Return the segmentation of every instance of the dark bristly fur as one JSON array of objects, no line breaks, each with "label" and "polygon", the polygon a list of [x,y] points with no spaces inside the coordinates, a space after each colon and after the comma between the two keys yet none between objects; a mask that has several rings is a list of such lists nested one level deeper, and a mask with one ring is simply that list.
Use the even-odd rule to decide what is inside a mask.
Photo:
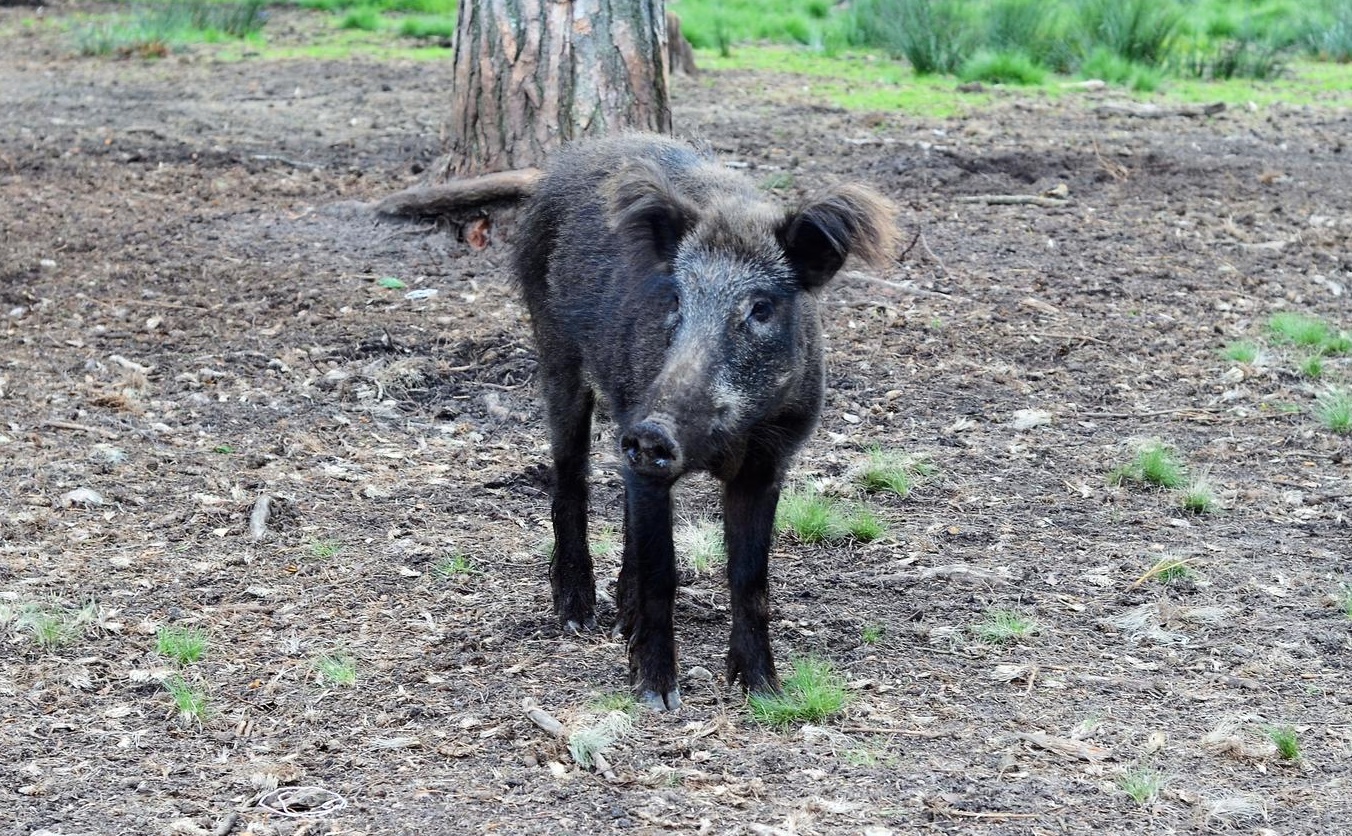
[{"label": "dark bristly fur", "polygon": [[587,539],[587,468],[592,410],[599,394],[618,423],[625,484],[624,546],[618,593],[617,627],[628,639],[631,682],[646,705],[674,710],[680,703],[672,619],[676,579],[670,488],[686,471],[707,470],[723,482],[724,531],[733,609],[726,678],[756,692],[779,689],[769,641],[768,554],[780,488],[790,460],[819,420],[825,377],[816,294],[852,255],[883,265],[895,250],[894,206],[865,185],[831,187],[787,212],[748,182],[691,146],[664,137],[636,134],[574,144],[554,158],[517,231],[516,276],[533,321],[556,474],[552,513],[556,544],[550,570],[555,610],[566,628],[580,630],[595,624],[595,586]]}]

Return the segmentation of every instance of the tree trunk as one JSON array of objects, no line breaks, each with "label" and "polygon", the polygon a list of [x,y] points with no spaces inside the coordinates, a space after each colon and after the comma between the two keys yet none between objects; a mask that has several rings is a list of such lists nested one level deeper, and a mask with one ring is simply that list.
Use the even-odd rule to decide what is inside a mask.
[{"label": "tree trunk", "polygon": [[667,88],[667,32],[662,0],[462,0],[459,6],[451,94],[447,158],[438,173],[440,181],[538,167],[549,153],[567,140],[629,129],[671,132],[671,119]]}]

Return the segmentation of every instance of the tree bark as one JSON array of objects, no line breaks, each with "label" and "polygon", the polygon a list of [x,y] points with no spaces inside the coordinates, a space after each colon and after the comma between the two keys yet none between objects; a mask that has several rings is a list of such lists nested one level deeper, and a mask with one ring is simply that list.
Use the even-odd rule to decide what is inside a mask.
[{"label": "tree bark", "polygon": [[459,6],[448,125],[448,152],[437,179],[463,178],[540,166],[549,152],[568,140],[630,129],[671,132],[671,117],[667,89],[667,32],[662,0],[464,0]]}]

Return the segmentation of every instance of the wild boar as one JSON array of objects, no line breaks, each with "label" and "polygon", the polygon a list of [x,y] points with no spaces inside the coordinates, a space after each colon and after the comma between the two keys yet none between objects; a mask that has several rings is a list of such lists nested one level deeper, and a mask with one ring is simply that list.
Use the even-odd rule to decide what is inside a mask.
[{"label": "wild boar", "polygon": [[835,185],[787,211],[739,174],[688,144],[655,135],[635,134],[576,143],[557,154],[522,214],[516,235],[515,278],[531,315],[555,469],[552,510],[555,544],[550,570],[554,608],[564,627],[575,631],[595,626],[595,585],[587,538],[587,477],[593,408],[602,397],[617,425],[626,499],[616,629],[627,638],[631,683],[642,703],[659,710],[680,707],[673,615],[677,576],[672,526],[672,485],[687,472],[705,470],[721,481],[732,618],[726,677],[754,692],[775,692],[780,686],[770,648],[767,559],[781,486],[792,457],[819,420],[824,394],[824,364],[817,295],[851,255],[884,264],[896,249],[895,207],[866,185]]}]

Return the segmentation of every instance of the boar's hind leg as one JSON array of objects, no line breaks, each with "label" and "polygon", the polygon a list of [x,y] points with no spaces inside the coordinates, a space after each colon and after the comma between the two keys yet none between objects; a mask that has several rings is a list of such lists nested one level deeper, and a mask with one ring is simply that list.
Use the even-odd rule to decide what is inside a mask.
[{"label": "boar's hind leg", "polygon": [[555,468],[555,484],[552,505],[552,518],[555,540],[550,572],[555,612],[564,628],[575,632],[595,626],[595,586],[592,561],[587,542],[587,474],[594,395],[581,379],[578,364],[550,363],[551,368],[543,368],[546,400]]},{"label": "boar's hind leg", "polygon": [[627,635],[631,682],[640,701],[654,710],[676,710],[681,704],[676,674],[676,655],[673,625],[673,613],[677,578],[672,533],[670,484],[652,481],[628,471],[625,476],[626,497],[624,551],[618,592],[620,612],[617,626]]},{"label": "boar's hind leg", "polygon": [[761,461],[749,460],[735,478],[727,483],[724,492],[724,532],[732,606],[732,627],[727,660],[726,676],[729,686],[738,680],[750,692],[778,692],[780,687],[769,642],[768,557],[779,494],[779,467]]}]

